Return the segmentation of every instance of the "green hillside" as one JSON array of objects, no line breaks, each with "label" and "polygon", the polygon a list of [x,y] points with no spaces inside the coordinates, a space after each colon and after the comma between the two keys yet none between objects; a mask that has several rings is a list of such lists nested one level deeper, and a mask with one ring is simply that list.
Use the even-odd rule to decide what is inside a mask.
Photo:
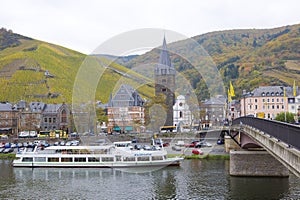
[{"label": "green hillside", "polygon": [[[49,103],[60,103],[62,102],[71,103],[72,99],[72,93],[74,81],[78,70],[82,63],[86,59],[86,55],[80,53],[60,46],[36,40],[16,34],[3,28],[0,31],[0,86],[1,90],[0,95],[0,101],[4,101],[17,102],[22,99],[28,101],[41,101]],[[98,67],[103,69],[104,73],[101,79],[98,83],[96,94],[96,100],[100,100],[107,103],[110,93],[117,87],[116,83],[120,80],[123,82],[136,86],[140,85],[139,81],[146,78],[138,74],[131,72],[127,74],[128,69],[115,63],[111,63],[104,58],[92,57],[88,59],[94,59]],[[153,95],[153,87],[150,85],[145,85],[138,89],[146,97]]]},{"label": "green hillside", "polygon": [[[237,97],[241,96],[243,89],[250,90],[261,85],[292,85],[294,80],[296,80],[296,84],[300,86],[300,24],[271,29],[256,29],[234,30],[221,31],[209,33],[193,37],[194,40],[197,41],[210,56],[221,74],[226,88],[230,80],[232,81],[236,91]],[[209,92],[207,89],[206,84],[202,76],[197,72],[193,66],[180,56],[180,54],[193,56],[195,53],[194,46],[189,43],[187,39],[179,42],[168,44],[168,48],[173,52],[177,52],[178,54],[171,54],[172,61],[178,72],[188,78],[199,99],[204,99],[209,97]],[[143,63],[154,63],[158,61],[159,53],[159,49],[153,49],[152,51],[133,59],[126,64],[127,68],[132,68]],[[208,60],[206,56],[199,56],[195,55],[194,63],[205,65]]]}]

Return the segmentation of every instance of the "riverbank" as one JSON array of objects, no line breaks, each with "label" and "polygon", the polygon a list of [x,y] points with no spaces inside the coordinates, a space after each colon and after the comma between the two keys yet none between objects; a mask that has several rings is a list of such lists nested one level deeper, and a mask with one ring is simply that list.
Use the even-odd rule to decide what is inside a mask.
[{"label": "riverbank", "polygon": [[180,157],[184,157],[184,159],[221,159],[228,160],[230,159],[230,155],[228,154],[213,154],[197,155],[190,155],[174,154],[168,154],[168,157],[176,157],[176,156]]}]

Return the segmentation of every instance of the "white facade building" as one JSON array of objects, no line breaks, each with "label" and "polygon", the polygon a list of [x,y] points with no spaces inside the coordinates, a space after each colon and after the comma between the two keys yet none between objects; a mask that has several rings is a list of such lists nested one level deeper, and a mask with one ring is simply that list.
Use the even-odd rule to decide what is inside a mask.
[{"label": "white facade building", "polygon": [[179,95],[177,98],[175,103],[173,107],[173,122],[174,126],[178,126],[180,125],[187,126],[191,125],[193,117],[185,98],[183,95]]}]

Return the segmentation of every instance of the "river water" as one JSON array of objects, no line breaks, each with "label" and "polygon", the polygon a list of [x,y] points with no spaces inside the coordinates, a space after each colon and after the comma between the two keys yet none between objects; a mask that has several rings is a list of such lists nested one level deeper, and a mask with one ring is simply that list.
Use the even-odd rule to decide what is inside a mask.
[{"label": "river water", "polygon": [[0,198],[3,199],[214,199],[237,199],[241,200],[260,199],[264,200],[269,199],[300,199],[300,179],[291,174],[289,178],[273,178],[235,177],[229,176],[229,160],[185,160],[180,167],[166,167],[155,171],[143,173],[132,173],[111,169],[59,169],[53,168],[49,169],[39,168],[32,169],[26,168],[11,168],[11,161],[0,161]]}]

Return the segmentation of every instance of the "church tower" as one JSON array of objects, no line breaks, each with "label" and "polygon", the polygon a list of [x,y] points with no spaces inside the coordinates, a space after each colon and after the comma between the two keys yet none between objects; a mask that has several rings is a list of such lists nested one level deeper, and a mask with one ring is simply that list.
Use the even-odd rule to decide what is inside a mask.
[{"label": "church tower", "polygon": [[165,121],[165,126],[173,126],[173,106],[175,102],[175,69],[171,62],[171,60],[168,51],[166,41],[164,36],[162,48],[160,54],[159,62],[156,67],[155,70],[155,94],[156,96],[163,95],[167,98],[165,102],[167,107],[166,113],[167,111],[166,123]]}]

